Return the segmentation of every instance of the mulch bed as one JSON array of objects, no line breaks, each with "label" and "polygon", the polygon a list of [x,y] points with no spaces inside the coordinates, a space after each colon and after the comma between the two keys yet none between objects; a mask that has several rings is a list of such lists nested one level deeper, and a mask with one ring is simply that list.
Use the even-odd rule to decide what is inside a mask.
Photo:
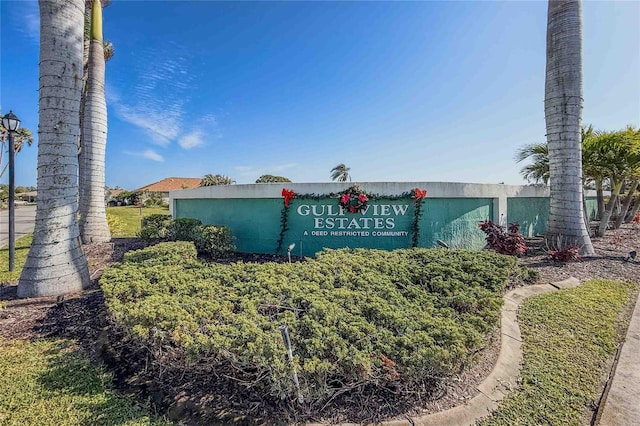
[{"label": "mulch bed", "polygon": [[[318,420],[333,421],[346,419],[372,422],[391,417],[402,419],[408,414],[412,415],[443,410],[467,401],[478,392],[474,389],[491,371],[499,352],[499,334],[492,336],[487,347],[477,357],[477,363],[442,386],[431,396],[431,400],[415,405],[394,406],[393,395],[376,395],[368,404],[347,408],[351,398],[347,393],[332,401],[328,418],[318,419],[303,410],[294,408],[294,402],[266,400],[251,394],[239,392],[237,385],[215,376],[215,372],[202,370],[191,373],[180,368],[179,356],[167,348],[151,362],[151,353],[147,348],[133,345],[126,332],[120,329],[110,320],[97,281],[104,268],[121,260],[126,251],[142,248],[147,244],[138,239],[114,239],[112,243],[86,246],[85,249],[93,279],[91,288],[80,293],[67,295],[62,299],[54,297],[23,300],[16,299],[15,284],[0,284],[0,301],[7,306],[0,310],[0,338],[14,339],[68,338],[77,340],[85,352],[93,359],[104,364],[114,373],[115,385],[125,393],[134,394],[142,400],[149,400],[157,411],[188,424],[211,424],[212,420],[242,424],[276,423],[303,420]],[[640,249],[640,225],[632,224],[608,232],[605,237],[592,239],[597,256],[570,263],[557,263],[550,260],[541,239],[530,239],[526,241],[530,248],[526,256],[521,259],[521,264],[538,271],[541,277],[539,283],[558,281],[572,276],[584,281],[594,277],[640,282],[640,256],[634,260],[628,259],[629,251]],[[287,257],[270,255],[238,254],[223,262],[244,261],[263,262],[272,261],[285,262]],[[283,417],[283,410],[290,414]]]}]

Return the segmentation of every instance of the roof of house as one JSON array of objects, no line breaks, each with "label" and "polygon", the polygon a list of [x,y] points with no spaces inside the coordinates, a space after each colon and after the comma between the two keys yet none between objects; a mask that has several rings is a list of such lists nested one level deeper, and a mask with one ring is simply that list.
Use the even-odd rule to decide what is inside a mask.
[{"label": "roof of house", "polygon": [[120,189],[113,189],[108,191],[111,197],[114,197],[122,193],[127,192],[126,190]]},{"label": "roof of house", "polygon": [[197,178],[169,177],[154,183],[144,186],[133,191],[134,192],[150,191],[153,192],[166,192],[174,190],[186,189],[199,187],[202,179]]}]

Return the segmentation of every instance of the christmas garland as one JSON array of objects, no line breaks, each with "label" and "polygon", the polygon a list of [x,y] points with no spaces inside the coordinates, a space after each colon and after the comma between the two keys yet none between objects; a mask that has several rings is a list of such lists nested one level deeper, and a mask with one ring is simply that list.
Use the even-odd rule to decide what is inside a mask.
[{"label": "christmas garland", "polygon": [[416,188],[398,195],[390,195],[368,194],[357,185],[359,184],[355,184],[346,190],[339,193],[319,194],[297,194],[292,190],[288,190],[284,187],[281,194],[284,199],[284,204],[281,213],[281,227],[276,250],[276,254],[280,253],[282,249],[285,234],[288,229],[288,223],[290,203],[291,199],[306,199],[318,201],[325,198],[338,198],[338,203],[343,209],[349,213],[357,213],[366,207],[367,203],[372,200],[396,200],[409,198],[413,198],[415,207],[414,212],[414,216],[411,227],[412,237],[411,247],[417,247],[419,242],[419,225],[422,214],[422,207],[428,191]]}]

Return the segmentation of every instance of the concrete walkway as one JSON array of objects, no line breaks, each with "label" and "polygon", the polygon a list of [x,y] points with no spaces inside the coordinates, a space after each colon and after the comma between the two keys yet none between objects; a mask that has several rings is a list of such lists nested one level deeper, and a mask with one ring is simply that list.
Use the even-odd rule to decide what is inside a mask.
[{"label": "concrete walkway", "polygon": [[611,384],[603,402],[604,406],[601,410],[597,424],[601,426],[635,426],[640,424],[640,303],[637,299],[625,340],[621,349]]}]

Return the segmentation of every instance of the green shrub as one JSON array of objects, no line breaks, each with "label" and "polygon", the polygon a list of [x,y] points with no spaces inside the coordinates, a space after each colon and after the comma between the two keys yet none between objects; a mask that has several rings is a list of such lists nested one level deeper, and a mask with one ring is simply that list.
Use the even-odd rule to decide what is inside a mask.
[{"label": "green shrub", "polygon": [[107,221],[110,232],[112,236],[119,236],[123,234],[124,232],[124,226],[120,218],[114,215],[107,213]]},{"label": "green shrub", "polygon": [[137,264],[148,266],[153,265],[181,265],[197,259],[197,252],[192,242],[179,241],[181,242],[167,242],[161,243],[139,250],[130,251],[124,254],[124,263]]},{"label": "green shrub", "polygon": [[200,358],[229,369],[222,372],[240,382],[252,383],[252,390],[278,398],[290,398],[295,391],[278,326],[288,324],[303,393],[310,404],[327,402],[341,388],[352,386],[352,390],[391,388],[409,393],[411,388],[430,389],[434,379],[450,377],[471,361],[474,353],[484,345],[484,337],[497,326],[502,302],[501,292],[511,275],[519,271],[516,258],[493,253],[435,249],[379,250],[324,250],[315,258],[292,264],[265,263],[203,264],[192,262],[194,252],[191,247],[184,262],[173,243],[148,248],[127,256],[125,263],[105,270],[100,282],[109,308],[115,317],[148,345],[172,345],[183,350],[194,363]]},{"label": "green shrub", "polygon": [[153,240],[164,239],[166,236],[168,228],[172,220],[172,216],[163,214],[153,214],[142,218],[140,237],[146,240]]},{"label": "green shrub", "polygon": [[218,226],[206,225],[197,228],[195,237],[194,239],[195,245],[199,253],[204,253],[214,258],[223,257],[236,250],[235,239],[230,228],[223,226]]},{"label": "green shrub", "polygon": [[199,228],[202,224],[201,220],[189,218],[178,218],[171,220],[166,231],[166,238],[171,241],[195,241],[196,236],[200,234]]}]

